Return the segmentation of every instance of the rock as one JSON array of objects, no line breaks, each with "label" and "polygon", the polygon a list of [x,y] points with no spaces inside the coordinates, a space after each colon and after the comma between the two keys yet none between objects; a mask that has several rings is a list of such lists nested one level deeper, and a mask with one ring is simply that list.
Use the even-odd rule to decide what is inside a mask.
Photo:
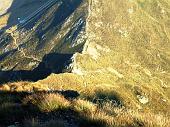
[{"label": "rock", "polygon": [[140,103],[145,104],[147,104],[149,101],[150,100],[146,97],[141,95],[137,95],[137,97]]}]

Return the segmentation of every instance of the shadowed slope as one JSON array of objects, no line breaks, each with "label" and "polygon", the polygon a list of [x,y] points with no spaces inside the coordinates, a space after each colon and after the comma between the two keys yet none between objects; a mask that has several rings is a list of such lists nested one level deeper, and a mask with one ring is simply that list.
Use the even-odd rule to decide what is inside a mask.
[{"label": "shadowed slope", "polygon": [[[57,1],[54,5],[43,12],[41,12],[42,14],[36,17],[27,23],[21,30],[20,26],[18,30],[13,33],[9,30],[1,36],[0,41],[0,58],[1,64],[0,62],[1,68],[1,82],[5,82],[11,79],[16,81],[19,80],[36,80],[44,78],[52,72],[57,73],[62,72],[62,68],[66,66],[64,61],[60,64],[56,65],[56,61],[62,61],[63,59],[68,61],[68,57],[72,57],[68,54],[72,54],[76,52],[81,52],[83,46],[85,42],[85,37],[81,37],[85,34],[85,29],[87,10],[87,1],[77,0],[63,0],[61,1]],[[42,65],[45,55],[48,55],[48,58],[50,58],[50,64],[45,66],[45,68],[51,68],[51,70],[41,70],[39,66]],[[47,54],[61,54],[61,56],[54,57]],[[51,66],[51,65],[55,66],[61,69],[55,69],[47,66]],[[36,74],[38,78],[34,77]],[[28,71],[31,74],[27,74]],[[35,75],[30,77],[29,75]],[[37,72],[37,67],[38,66],[38,71]]]}]

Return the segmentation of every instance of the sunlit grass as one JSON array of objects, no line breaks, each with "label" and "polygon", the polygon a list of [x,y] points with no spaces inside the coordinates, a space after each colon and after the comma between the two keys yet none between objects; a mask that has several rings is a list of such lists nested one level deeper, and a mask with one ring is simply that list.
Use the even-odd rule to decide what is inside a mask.
[{"label": "sunlit grass", "polygon": [[53,93],[49,94],[41,94],[37,95],[37,94],[29,96],[26,97],[23,102],[24,104],[31,103],[35,106],[36,106],[41,110],[39,111],[46,112],[50,112],[58,110],[62,110],[66,109],[70,107],[70,102],[67,100],[61,95],[57,94],[52,94]]},{"label": "sunlit grass", "polygon": [[7,14],[1,17],[0,18],[0,29],[6,26],[8,21],[8,19],[10,15],[11,14]]}]

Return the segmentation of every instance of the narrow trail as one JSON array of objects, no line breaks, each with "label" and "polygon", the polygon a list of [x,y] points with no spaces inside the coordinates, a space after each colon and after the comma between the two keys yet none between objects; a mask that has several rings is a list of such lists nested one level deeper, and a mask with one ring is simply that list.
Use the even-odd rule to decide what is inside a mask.
[{"label": "narrow trail", "polygon": [[33,59],[35,61],[40,62],[42,61],[37,58],[33,56],[28,56],[24,51],[24,49],[20,48],[17,42],[17,38],[18,39],[16,35],[16,33],[15,35],[12,31],[11,33],[9,33],[13,39],[13,43],[18,51],[22,54],[22,56],[29,59]]}]

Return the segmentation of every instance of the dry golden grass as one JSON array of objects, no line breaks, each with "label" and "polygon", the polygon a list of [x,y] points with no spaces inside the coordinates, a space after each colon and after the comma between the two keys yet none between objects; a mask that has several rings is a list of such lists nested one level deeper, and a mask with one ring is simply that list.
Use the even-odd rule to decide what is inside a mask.
[{"label": "dry golden grass", "polygon": [[76,112],[81,112],[85,113],[86,111],[86,113],[95,112],[97,110],[97,106],[93,103],[87,100],[78,99],[78,100],[73,101],[73,107]]},{"label": "dry golden grass", "polygon": [[49,89],[47,85],[45,85],[38,83],[33,83],[25,81],[19,81],[21,82],[17,82],[5,84],[1,86],[0,85],[0,90],[3,91],[18,92],[31,92],[44,91],[48,91]]},{"label": "dry golden grass", "polygon": [[59,94],[49,93],[51,94],[37,94],[31,95],[26,97],[23,101],[24,104],[31,103],[35,106],[39,108],[40,111],[45,112],[50,112],[58,110],[62,110],[66,109],[70,107],[70,102],[61,95]]},{"label": "dry golden grass", "polygon": [[[119,108],[109,104],[104,103],[102,108],[99,108],[99,107],[95,110],[88,110],[91,112],[87,112],[83,110],[81,110],[80,114],[86,118],[87,125],[90,124],[94,124],[94,122],[96,126],[105,126],[110,127],[117,126],[115,127],[123,126],[128,127],[126,126],[131,126],[135,127],[140,126],[153,127],[157,126],[164,127],[168,127],[170,123],[170,119],[168,116],[164,116],[160,114],[146,113],[140,112],[142,111],[129,110],[125,108]],[[89,102],[80,103],[82,104],[82,106],[87,106],[89,107]],[[91,104],[89,109],[93,109],[93,107]],[[79,107],[81,107],[81,106],[80,104]],[[95,105],[94,108],[96,107]],[[98,104],[97,106],[99,106]],[[114,115],[113,113],[114,111]],[[82,112],[83,111],[85,112]]]},{"label": "dry golden grass", "polygon": [[7,14],[1,17],[0,18],[0,28],[2,28],[6,26],[8,21],[8,19],[10,15],[11,14]]},{"label": "dry golden grass", "polygon": [[[83,99],[79,98],[72,100],[68,100],[61,95],[57,93],[50,93],[42,92],[40,93],[36,93],[31,95],[27,95],[26,97],[22,99],[22,104],[18,105],[19,106],[25,105],[30,105],[30,104],[35,107],[40,111],[43,113],[48,113],[60,111],[64,111],[73,110],[72,116],[76,115],[75,116],[74,118],[76,118],[78,123],[83,126],[105,127],[120,126],[130,126],[135,127],[140,126],[153,127],[157,126],[166,127],[170,124],[170,118],[162,112],[162,114],[152,112],[151,110],[147,110],[130,108],[128,106],[124,106],[124,104],[118,104],[117,101],[113,100],[110,98],[110,93],[101,93],[100,96],[96,96],[99,94],[95,94],[96,98],[93,99],[89,98],[85,98]],[[0,112],[6,115],[15,113],[16,112],[20,114],[24,113],[23,110],[18,110],[15,107],[15,111],[11,110],[9,110],[9,106],[14,106],[14,107],[18,106],[13,102],[13,98],[7,100],[9,101],[0,105]],[[39,123],[34,121],[33,123],[29,121],[27,125],[33,125],[40,126]],[[100,97],[105,97],[102,99],[98,98]],[[56,123],[55,119],[52,123]],[[46,123],[47,126],[50,123]],[[105,92],[107,91],[102,91]]]}]

